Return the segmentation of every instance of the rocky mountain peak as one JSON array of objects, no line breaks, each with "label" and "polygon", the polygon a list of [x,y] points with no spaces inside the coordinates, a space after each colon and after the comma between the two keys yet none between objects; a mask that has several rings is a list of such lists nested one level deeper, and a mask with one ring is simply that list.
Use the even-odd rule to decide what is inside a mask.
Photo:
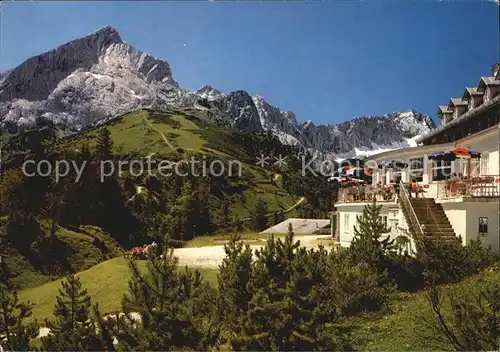
[{"label": "rocky mountain peak", "polygon": [[224,97],[224,113],[233,119],[235,128],[251,131],[261,131],[263,130],[258,111],[254,103],[252,98],[248,92],[241,90],[230,93]]},{"label": "rocky mountain peak", "polygon": [[36,127],[41,118],[65,129],[75,131],[96,122],[142,108],[161,110],[184,108],[216,109],[229,120],[232,128],[251,132],[270,131],[284,144],[295,145],[323,155],[357,155],[360,150],[379,150],[409,146],[413,141],[414,137],[429,132],[434,126],[432,119],[413,110],[391,113],[381,116],[362,116],[334,125],[315,125],[312,121],[298,122],[293,112],[284,110],[270,104],[263,96],[250,94],[242,89],[226,94],[209,85],[205,85],[193,92],[181,89],[173,78],[170,66],[167,62],[140,51],[123,41],[115,28],[107,26],[84,37],[73,40],[49,52],[30,58],[12,70],[0,74],[0,126],[14,132],[21,126]]},{"label": "rocky mountain peak", "polygon": [[90,37],[97,38],[101,38],[104,40],[110,42],[119,43],[123,42],[117,30],[109,25],[108,25],[92,33],[85,37],[78,39],[75,40],[77,41],[83,39],[85,39]]},{"label": "rocky mountain peak", "polygon": [[103,28],[84,37],[73,40],[57,48],[43,54],[32,57],[6,74],[0,83],[0,100],[5,101],[16,99],[25,99],[31,101],[37,101],[46,99],[55,88],[60,81],[77,69],[87,69],[97,62],[100,55],[102,55],[109,46],[116,43],[122,43],[121,37],[115,29],[109,26]]},{"label": "rocky mountain peak", "polygon": [[204,85],[195,91],[194,93],[204,99],[206,99],[210,101],[216,100],[221,98],[225,95],[215,88],[209,85]]}]

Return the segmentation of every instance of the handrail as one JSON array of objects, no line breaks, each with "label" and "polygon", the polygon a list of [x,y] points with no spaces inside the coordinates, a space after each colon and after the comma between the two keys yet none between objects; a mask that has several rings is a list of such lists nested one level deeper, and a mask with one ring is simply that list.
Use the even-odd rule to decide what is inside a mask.
[{"label": "handrail", "polygon": [[409,195],[406,188],[406,184],[401,181],[400,180],[399,199],[403,202],[404,202],[407,207],[411,209],[411,214],[408,214],[413,216],[413,220],[416,224],[418,228],[418,231],[422,237],[424,237],[424,233],[421,227],[421,225],[410,201]]},{"label": "handrail", "polygon": [[433,219],[435,224],[436,224],[441,235],[441,236],[444,234],[434,214],[430,209],[427,199],[424,194],[425,193],[422,193],[422,197],[427,200],[426,201],[425,203],[426,205],[426,214],[428,218],[430,213]]}]

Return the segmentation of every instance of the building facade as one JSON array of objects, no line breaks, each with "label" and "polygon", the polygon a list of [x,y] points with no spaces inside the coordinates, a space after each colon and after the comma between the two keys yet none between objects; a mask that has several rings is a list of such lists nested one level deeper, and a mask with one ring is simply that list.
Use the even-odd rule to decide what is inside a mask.
[{"label": "building facade", "polygon": [[[490,77],[481,77],[477,87],[466,87],[462,98],[451,98],[447,105],[439,105],[437,115],[441,122],[439,126],[429,134],[420,138],[417,147],[396,150],[375,155],[367,159],[364,167],[373,170],[372,183],[344,188],[340,188],[338,202],[336,206],[336,236],[342,246],[349,246],[353,238],[357,219],[362,214],[363,208],[375,198],[381,207],[381,219],[391,228],[387,235],[392,237],[413,235],[432,236],[438,238],[460,238],[464,244],[481,235],[484,246],[490,246],[497,253],[500,249],[500,64],[495,64]],[[457,158],[453,160],[433,160],[437,154],[453,150],[458,147],[480,152],[480,158]],[[418,183],[418,199],[411,198],[411,191],[405,186],[411,182]],[[378,165],[386,165],[389,160],[390,168]],[[404,165],[399,168],[393,165]]]}]

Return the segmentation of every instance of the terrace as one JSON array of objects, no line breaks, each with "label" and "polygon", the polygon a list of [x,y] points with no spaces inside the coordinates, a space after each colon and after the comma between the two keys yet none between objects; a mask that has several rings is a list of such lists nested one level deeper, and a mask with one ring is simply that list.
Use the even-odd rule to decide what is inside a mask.
[{"label": "terrace", "polygon": [[447,198],[470,197],[500,197],[500,175],[478,175],[476,176],[456,176],[444,181],[437,181],[437,198]]},{"label": "terrace", "polygon": [[374,185],[352,181],[353,182],[341,184],[339,190],[339,203],[363,203],[372,202],[375,197],[377,202],[396,202],[396,192],[397,184],[383,185],[381,183]]}]

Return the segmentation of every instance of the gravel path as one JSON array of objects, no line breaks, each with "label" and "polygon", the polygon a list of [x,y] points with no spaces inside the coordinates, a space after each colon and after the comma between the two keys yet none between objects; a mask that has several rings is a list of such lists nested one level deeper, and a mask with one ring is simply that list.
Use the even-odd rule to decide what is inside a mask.
[{"label": "gravel path", "polygon": [[[224,247],[222,244],[217,246],[211,246],[195,248],[182,248],[174,250],[174,255],[179,258],[179,265],[184,266],[192,266],[206,268],[217,269],[225,256]],[[296,240],[300,240],[302,246],[313,248],[319,246],[314,240],[321,239],[331,238],[331,235],[308,235],[306,236],[295,236]],[[250,245],[250,248],[254,251],[263,247],[266,240],[262,240],[262,245]]]}]

